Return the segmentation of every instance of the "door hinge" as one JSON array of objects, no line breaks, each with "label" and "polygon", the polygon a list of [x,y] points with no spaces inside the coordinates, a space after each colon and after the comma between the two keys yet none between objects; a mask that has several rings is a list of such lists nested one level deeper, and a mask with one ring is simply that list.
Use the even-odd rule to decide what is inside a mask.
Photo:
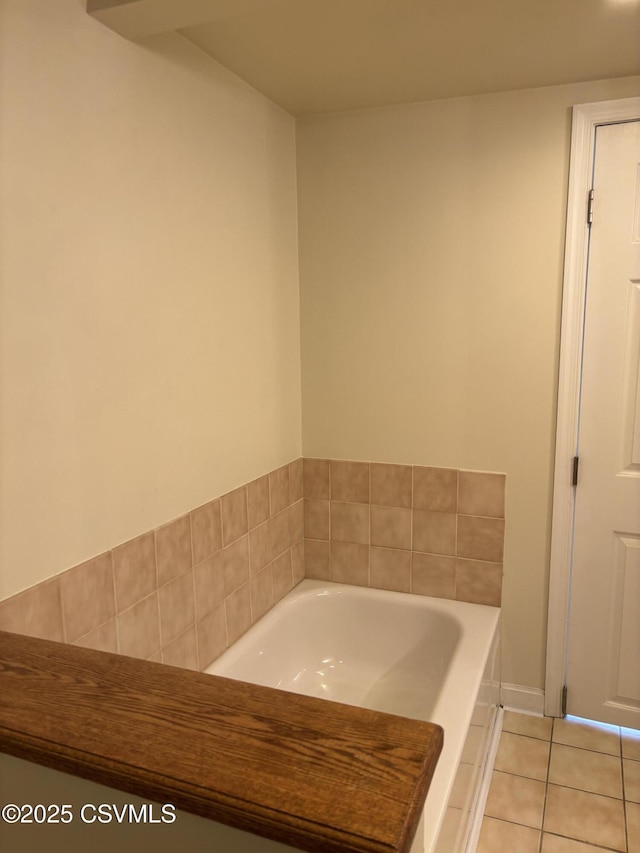
[{"label": "door hinge", "polygon": [[562,717],[566,717],[567,707],[567,685],[565,684],[562,689],[562,702],[561,709]]},{"label": "door hinge", "polygon": [[594,197],[594,190],[592,189],[588,192],[587,215],[587,224],[591,225],[593,221]]},{"label": "door hinge", "polygon": [[577,486],[578,482],[579,456],[574,456],[572,463],[572,477],[571,482],[572,486]]}]

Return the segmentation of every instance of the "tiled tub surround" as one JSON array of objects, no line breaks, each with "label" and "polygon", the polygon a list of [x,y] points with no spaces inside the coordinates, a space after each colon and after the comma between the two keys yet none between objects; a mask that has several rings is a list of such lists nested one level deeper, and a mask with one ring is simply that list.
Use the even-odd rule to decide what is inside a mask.
[{"label": "tiled tub surround", "polygon": [[501,602],[505,514],[505,475],[444,468],[304,458],[304,479],[305,573],[306,577],[499,606]]},{"label": "tiled tub surround", "polygon": [[300,458],[189,513],[1,602],[0,607],[0,629],[129,655],[193,669],[203,669],[303,578],[303,541],[302,462]]},{"label": "tiled tub surround", "polygon": [[0,603],[0,629],[200,670],[205,668],[304,577],[495,605],[500,605],[504,530],[505,475],[417,466],[300,458],[134,539],[51,578]]}]

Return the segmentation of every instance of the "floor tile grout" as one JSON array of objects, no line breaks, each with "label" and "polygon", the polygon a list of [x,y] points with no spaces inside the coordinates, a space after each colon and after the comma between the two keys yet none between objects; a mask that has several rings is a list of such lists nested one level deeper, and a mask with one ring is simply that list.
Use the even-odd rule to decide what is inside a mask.
[{"label": "floor tile grout", "polygon": [[544,827],[547,803],[547,799],[549,788],[549,780],[551,760],[551,752],[553,740],[553,732],[555,724],[555,720],[552,719],[551,730],[549,736],[549,752],[547,762],[547,767],[543,800],[543,804],[538,851],[538,853],[541,853],[544,839]]},{"label": "floor tile grout", "polygon": [[624,759],[622,745],[622,737],[620,737],[620,764],[622,779],[622,791],[623,799],[622,797],[623,806],[624,826],[626,849],[628,852],[629,848],[629,842],[627,822],[626,794],[624,768]]},{"label": "floor tile grout", "polygon": [[[621,798],[588,789],[550,781],[552,748],[554,744],[613,758],[617,755],[582,745],[577,745],[553,740],[556,733],[556,720],[552,719],[548,738],[512,730],[503,726],[503,733],[547,743],[549,748],[546,764],[546,771],[544,780],[514,772],[510,769],[500,769],[494,768],[494,772],[506,774],[518,778],[541,782],[544,784],[541,821],[539,829],[504,816],[496,817],[494,813],[492,818],[501,822],[539,832],[539,838],[536,848],[537,853],[542,853],[545,836],[553,836],[589,846],[600,850],[607,851],[618,848],[604,846],[601,841],[591,841],[554,831],[545,832],[545,820],[547,815],[548,797],[551,783],[555,787],[585,793],[622,804],[624,848],[617,853],[629,853],[630,846],[627,816],[627,794],[627,787],[625,779],[625,760],[638,761],[634,758],[626,759],[623,750],[623,737],[621,727],[617,727],[618,749],[617,756],[619,760],[621,779]],[[621,836],[616,843],[621,844],[623,840]],[[510,722],[515,728],[519,727]]]}]

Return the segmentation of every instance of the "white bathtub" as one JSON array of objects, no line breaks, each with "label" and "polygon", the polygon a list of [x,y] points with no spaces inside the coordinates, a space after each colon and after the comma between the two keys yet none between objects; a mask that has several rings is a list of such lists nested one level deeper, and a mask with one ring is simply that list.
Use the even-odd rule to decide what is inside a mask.
[{"label": "white bathtub", "polygon": [[444,730],[444,745],[425,804],[423,828],[419,828],[412,851],[446,853],[464,850],[498,703],[499,680],[497,671],[499,608],[393,592],[308,580],[303,581],[206,670],[210,673],[440,724]]}]

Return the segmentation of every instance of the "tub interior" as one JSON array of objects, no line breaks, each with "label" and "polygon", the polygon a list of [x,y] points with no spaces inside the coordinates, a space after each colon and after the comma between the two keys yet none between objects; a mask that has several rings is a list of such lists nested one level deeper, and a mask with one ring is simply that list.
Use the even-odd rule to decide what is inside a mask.
[{"label": "tub interior", "polygon": [[462,853],[469,838],[499,700],[499,608],[305,579],[208,668],[208,673],[440,724],[444,730],[444,745],[430,787],[412,853]]},{"label": "tub interior", "polygon": [[289,691],[423,720],[431,718],[461,635],[459,621],[448,614],[431,612],[426,620],[424,603],[409,596],[402,596],[400,601],[363,598],[357,589],[320,587],[302,590],[284,601],[208,668],[207,672]]}]

